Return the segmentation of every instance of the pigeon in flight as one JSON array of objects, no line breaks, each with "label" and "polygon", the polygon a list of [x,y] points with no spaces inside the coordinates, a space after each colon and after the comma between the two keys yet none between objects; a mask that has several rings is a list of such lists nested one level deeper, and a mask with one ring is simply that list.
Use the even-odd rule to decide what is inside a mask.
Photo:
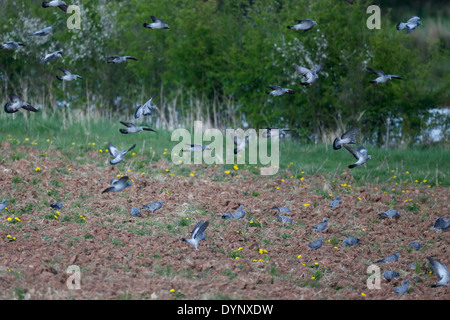
[{"label": "pigeon in flight", "polygon": [[126,153],[130,151],[136,147],[136,144],[135,144],[127,150],[121,150],[123,151],[118,150],[115,146],[110,143],[108,143],[107,147],[110,154],[110,155],[114,157],[110,162],[111,165],[115,165],[119,163],[123,160]]},{"label": "pigeon in flight", "polygon": [[2,199],[4,200],[0,203],[0,212],[4,210],[6,207],[6,201],[7,203],[6,199]]},{"label": "pigeon in flight", "polygon": [[284,224],[285,223],[290,223],[292,225],[294,224],[292,219],[289,217],[285,216],[275,215],[276,218]]},{"label": "pigeon in flight", "polygon": [[[285,128],[279,129],[281,128],[274,128],[268,127],[264,129],[267,130],[263,132],[262,137],[265,138],[271,138],[272,136],[277,137],[281,137],[285,136],[287,131],[293,131],[294,129]],[[278,130],[278,134],[274,133],[277,132],[274,130]]]},{"label": "pigeon in flight", "polygon": [[153,110],[157,109],[157,106],[151,104],[152,100],[156,95],[154,95],[143,105],[139,106],[136,110],[134,116],[136,120],[142,116],[146,116],[151,115]]},{"label": "pigeon in flight", "polygon": [[50,34],[55,27],[55,25],[53,25],[48,27],[47,27],[37,31],[30,35],[28,36],[46,36]]},{"label": "pigeon in flight", "polygon": [[437,276],[439,280],[439,282],[438,282],[431,287],[437,287],[447,285],[450,283],[450,272],[445,265],[444,265],[438,261],[430,257],[426,257],[432,267],[434,272]]},{"label": "pigeon in flight", "polygon": [[205,231],[209,224],[209,221],[199,221],[196,225],[192,231],[191,235],[191,239],[182,238],[182,241],[186,242],[194,246],[196,251],[198,248],[199,241],[204,240],[206,237]]},{"label": "pigeon in flight", "polygon": [[62,11],[67,12],[67,9],[68,7],[64,1],[60,0],[52,0],[48,1],[43,1],[42,6],[43,8],[54,7],[59,7]]},{"label": "pigeon in flight", "polygon": [[240,205],[238,209],[233,213],[232,214],[226,213],[222,214],[221,218],[224,219],[240,219],[244,217],[246,213],[246,211],[247,210],[243,209],[243,205]]},{"label": "pigeon in flight", "polygon": [[321,238],[315,241],[309,243],[308,246],[313,249],[316,250],[320,248],[321,246],[322,248],[322,242],[323,238],[321,236]]},{"label": "pigeon in flight", "polygon": [[52,203],[50,206],[51,208],[56,209],[62,209],[63,205],[63,204],[59,202],[54,202],[56,203]]},{"label": "pigeon in flight", "polygon": [[441,217],[437,218],[433,226],[433,227],[428,228],[431,230],[445,230],[449,228],[450,228],[450,218],[444,219],[442,215]]},{"label": "pigeon in flight", "polygon": [[422,18],[415,16],[411,18],[405,23],[401,22],[397,24],[396,29],[398,30],[402,30],[406,28],[406,33],[408,34],[412,32],[414,30],[420,25],[422,25],[422,22],[419,20]]},{"label": "pigeon in flight", "polygon": [[288,88],[284,88],[280,86],[276,86],[270,85],[265,87],[272,89],[270,90],[272,91],[266,91],[266,94],[274,96],[280,96],[286,94],[293,94],[296,92],[293,90]]},{"label": "pigeon in flight", "polygon": [[61,58],[62,56],[62,51],[60,50],[55,52],[47,54],[44,58],[41,59],[41,63],[44,63],[51,60],[55,60]]},{"label": "pigeon in flight", "polygon": [[398,211],[394,209],[392,209],[385,212],[379,214],[379,217],[383,218],[387,218],[391,219],[394,218],[398,219],[401,215],[401,212]]},{"label": "pigeon in flight", "polygon": [[294,69],[303,77],[305,78],[305,81],[304,81],[300,83],[304,86],[311,85],[318,79],[318,73],[321,71],[322,67],[322,63],[316,67],[314,71],[311,71],[310,69],[303,67],[296,65],[298,64],[293,64]]},{"label": "pigeon in flight", "polygon": [[396,254],[387,257],[380,260],[375,261],[374,263],[381,263],[392,262],[396,262],[398,259],[400,255],[399,253],[394,253]]},{"label": "pigeon in flight", "polygon": [[68,70],[63,68],[59,68],[57,69],[64,73],[64,75],[62,76],[56,76],[57,79],[64,82],[67,81],[71,81],[79,79],[84,79],[80,76],[75,74],[73,74]]},{"label": "pigeon in flight", "polygon": [[188,149],[183,149],[183,152],[201,152],[205,150],[212,150],[212,148],[211,147],[207,145],[195,144],[186,144],[190,146],[190,148]]},{"label": "pigeon in flight", "polygon": [[378,84],[382,83],[386,83],[388,81],[392,79],[402,79],[400,76],[396,75],[387,74],[387,76],[383,71],[377,70],[375,70],[369,67],[366,68],[366,69],[371,72],[378,76],[375,80],[371,80],[370,83],[374,83],[378,85]]},{"label": "pigeon in flight", "polygon": [[140,216],[140,210],[138,208],[134,207],[132,207],[131,211],[130,209],[130,214],[133,216]]},{"label": "pigeon in flight", "polygon": [[366,148],[362,146],[361,146],[356,150],[347,146],[348,145],[344,145],[344,148],[348,150],[357,160],[358,161],[353,164],[348,166],[348,168],[354,168],[354,167],[363,165],[369,159],[371,159],[371,155],[368,155],[368,152]]},{"label": "pigeon in flight", "polygon": [[130,122],[121,121],[119,122],[127,127],[127,128],[124,129],[124,128],[119,129],[119,131],[123,134],[137,133],[144,130],[145,131],[149,131],[156,132],[156,131],[146,126],[137,126],[134,124]]},{"label": "pigeon in flight", "polygon": [[115,56],[110,56],[106,58],[108,59],[107,63],[119,64],[120,63],[126,62],[128,60],[135,60],[135,61],[139,60],[131,56],[123,56],[113,55]]},{"label": "pigeon in flight", "polygon": [[25,44],[21,42],[9,41],[0,46],[0,49],[11,50],[17,49],[20,46],[25,46]]},{"label": "pigeon in flight", "polygon": [[402,295],[407,292],[407,291],[409,287],[409,279],[406,279],[404,283],[401,285],[397,287],[392,291],[397,294]]},{"label": "pigeon in flight", "polygon": [[423,247],[422,246],[420,243],[412,241],[412,242],[409,243],[409,245],[410,247],[416,249],[414,250],[419,250]]},{"label": "pigeon in flight", "polygon": [[356,133],[361,129],[357,128],[353,128],[347,131],[343,134],[342,135],[340,139],[336,137],[333,143],[333,149],[336,150],[341,149],[342,145],[347,144],[359,144],[357,143],[356,142],[356,137],[355,139]]},{"label": "pigeon in flight", "polygon": [[324,231],[327,227],[327,223],[329,219],[330,218],[325,218],[324,220],[316,225],[312,226],[312,230],[314,230],[320,232]]},{"label": "pigeon in flight", "polygon": [[335,209],[340,203],[341,196],[339,196],[341,195],[337,196],[335,200],[331,201],[329,205],[330,205],[331,209]]},{"label": "pigeon in flight", "polygon": [[38,110],[28,103],[24,102],[17,96],[13,94],[10,94],[9,96],[10,102],[5,103],[4,109],[6,113],[13,113],[17,112],[20,108],[22,108],[29,111],[35,112],[39,111]]},{"label": "pigeon in flight", "polygon": [[306,31],[311,30],[316,24],[317,26],[317,22],[310,19],[305,19],[301,20],[296,20],[297,22],[297,24],[291,26],[287,26],[287,28],[293,30],[297,31],[301,30]]},{"label": "pigeon in flight", "polygon": [[382,273],[382,276],[389,282],[394,279],[394,278],[399,276],[400,274],[394,271],[386,271]]},{"label": "pigeon in flight", "polygon": [[350,237],[349,237],[344,240],[344,246],[352,246],[360,242],[360,240],[356,238]]},{"label": "pigeon in flight", "polygon": [[243,150],[247,147],[250,140],[250,139],[256,135],[256,131],[252,131],[252,133],[244,138],[238,137],[240,136],[235,135],[233,139],[235,147],[234,150],[234,154],[237,154]]},{"label": "pigeon in flight", "polygon": [[279,207],[275,206],[270,209],[275,210],[276,210],[281,213],[292,213],[292,212],[289,208],[285,207]]},{"label": "pigeon in flight", "polygon": [[129,177],[128,176],[124,176],[119,179],[115,179],[111,180],[110,185],[111,183],[112,187],[110,187],[101,192],[103,193],[112,192],[116,192],[121,191],[128,187],[132,185],[131,182],[127,181],[129,180]]},{"label": "pigeon in flight", "polygon": [[169,26],[166,24],[160,19],[155,17],[156,16],[151,16],[151,18],[153,22],[151,23],[145,23],[142,25],[146,28],[155,29],[169,29]]},{"label": "pigeon in flight", "polygon": [[156,201],[158,202],[153,202],[145,205],[141,208],[144,210],[149,210],[153,213],[161,208],[164,203],[164,201]]}]

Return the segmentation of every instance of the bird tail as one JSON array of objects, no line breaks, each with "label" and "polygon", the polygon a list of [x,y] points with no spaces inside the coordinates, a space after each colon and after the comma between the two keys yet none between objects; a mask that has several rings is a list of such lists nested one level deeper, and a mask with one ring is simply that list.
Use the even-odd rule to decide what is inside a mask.
[{"label": "bird tail", "polygon": [[61,81],[63,81],[62,77],[60,76],[56,76],[57,79]]},{"label": "bird tail", "polygon": [[226,219],[231,219],[232,217],[232,215],[230,214],[224,214],[220,217],[225,220]]},{"label": "bird tail", "polygon": [[374,80],[371,80],[370,83],[378,83]]},{"label": "bird tail", "polygon": [[292,29],[294,27],[292,26],[287,26],[288,29]]},{"label": "bird tail", "polygon": [[333,143],[333,148],[334,150],[338,150],[341,149],[341,145],[339,144],[339,140],[340,139],[336,138]]},{"label": "bird tail", "polygon": [[148,23],[144,23],[143,26],[147,28],[150,28],[150,25]]},{"label": "bird tail", "polygon": [[47,8],[48,6],[48,1],[43,1],[42,6],[42,7]]},{"label": "bird tail", "polygon": [[353,165],[349,165],[348,168],[350,168],[350,169],[355,167],[358,165],[355,164],[351,164]]},{"label": "bird tail", "polygon": [[403,23],[401,22],[397,24],[396,29],[398,30],[402,30],[406,27],[406,23]]},{"label": "bird tail", "polygon": [[150,128],[146,127],[144,127],[143,130],[148,131],[156,132],[156,131]]},{"label": "bird tail", "polygon": [[30,111],[35,112],[39,111],[37,109],[32,106],[28,104],[22,107],[25,108],[23,109]]},{"label": "bird tail", "polygon": [[128,134],[129,132],[125,129],[119,129],[122,134]]},{"label": "bird tail", "polygon": [[264,92],[269,95],[272,93],[269,91]]},{"label": "bird tail", "polygon": [[234,148],[234,154],[237,154],[238,153],[238,149],[236,148]]}]

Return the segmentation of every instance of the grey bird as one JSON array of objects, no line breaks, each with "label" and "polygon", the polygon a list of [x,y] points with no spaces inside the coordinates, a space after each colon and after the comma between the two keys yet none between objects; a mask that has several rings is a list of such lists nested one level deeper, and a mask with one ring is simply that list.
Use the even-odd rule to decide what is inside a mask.
[{"label": "grey bird", "polygon": [[50,206],[51,208],[56,209],[62,209],[63,205],[63,204],[59,202],[54,202],[56,203],[52,203]]},{"label": "grey bird", "polygon": [[396,262],[398,259],[400,255],[399,253],[394,253],[396,254],[387,257],[380,260],[375,261],[374,263],[381,263],[392,262]]},{"label": "grey bird", "polygon": [[133,60],[137,61],[138,59],[131,56],[123,56],[113,55],[115,56],[111,56],[107,57],[107,63],[110,63],[117,64],[125,62],[128,60]]},{"label": "grey bird", "polygon": [[327,223],[329,219],[330,218],[325,218],[323,221],[311,227],[312,230],[320,232],[324,231],[327,227]]},{"label": "grey bird", "polygon": [[18,110],[22,108],[29,111],[35,112],[39,111],[30,104],[21,100],[21,98],[16,95],[10,93],[9,97],[10,101],[5,104],[4,109],[6,113],[14,113],[18,111]]},{"label": "grey bird", "polygon": [[422,23],[420,20],[421,18],[417,16],[414,16],[408,20],[407,21],[406,23],[402,22],[401,22],[396,25],[396,29],[398,30],[402,30],[406,28],[406,33],[408,34],[412,32],[414,30],[420,25],[422,25]]},{"label": "grey bird", "polygon": [[5,43],[3,43],[0,47],[0,49],[11,50],[17,49],[17,48],[21,46],[25,46],[25,44],[21,42],[9,41]]},{"label": "grey bird", "polygon": [[371,159],[371,155],[368,155],[368,153],[367,149],[363,146],[361,146],[356,150],[346,145],[344,145],[344,148],[348,150],[357,160],[358,161],[353,164],[349,165],[348,168],[353,168],[357,166],[361,166],[366,163],[368,159]]},{"label": "grey bird", "polygon": [[280,86],[268,85],[270,86],[266,86],[266,87],[271,89],[271,91],[266,91],[266,94],[274,96],[280,96],[286,94],[293,94],[296,92],[293,90],[288,88],[284,88]]},{"label": "grey bird", "polygon": [[141,208],[144,210],[149,210],[153,213],[161,208],[164,203],[164,201],[156,201],[158,202],[153,202],[145,205]]},{"label": "grey bird", "polygon": [[0,203],[0,212],[4,210],[6,208],[6,204],[7,200],[6,199],[2,199],[4,200]]},{"label": "grey bird", "polygon": [[233,213],[232,214],[226,213],[222,214],[221,218],[224,219],[240,219],[244,217],[246,213],[246,211],[247,210],[243,209],[243,205],[240,205],[238,209]]},{"label": "grey bird", "polygon": [[301,30],[306,31],[311,30],[316,24],[317,26],[317,22],[308,18],[309,19],[296,20],[297,23],[295,25],[287,26],[287,28],[293,30],[297,31]]},{"label": "grey bird", "polygon": [[337,196],[335,200],[331,201],[329,204],[331,208],[331,209],[335,209],[340,203],[341,196],[339,196],[341,195]]},{"label": "grey bird", "polygon": [[142,25],[146,28],[155,29],[169,29],[170,27],[160,19],[155,17],[156,16],[151,16],[152,22],[153,23],[145,23]]},{"label": "grey bird", "polygon": [[322,68],[322,64],[321,62],[312,72],[310,69],[303,67],[296,65],[298,64],[293,64],[294,69],[303,77],[305,78],[305,81],[304,81],[300,83],[304,86],[311,85],[318,79],[318,74],[321,70]]},{"label": "grey bird", "polygon": [[445,219],[444,220],[443,215],[435,220],[435,222],[433,226],[428,229],[432,230],[446,230],[450,228],[450,218]]},{"label": "grey bird", "polygon": [[240,136],[235,135],[233,139],[234,145],[236,146],[234,149],[234,154],[236,154],[240,152],[246,148],[251,138],[256,135],[255,131],[252,132],[252,133],[244,138],[238,137]]},{"label": "grey bird", "polygon": [[437,276],[439,280],[440,281],[435,284],[431,286],[433,287],[437,287],[442,286],[449,285],[450,281],[450,272],[445,265],[444,265],[440,262],[430,257],[426,257],[433,269],[433,271]]},{"label": "grey bird", "polygon": [[42,6],[43,8],[54,7],[59,7],[62,11],[67,12],[67,7],[68,9],[67,3],[66,5],[65,1],[59,0],[52,0],[48,1],[43,1]]},{"label": "grey bird", "polygon": [[407,292],[407,291],[409,287],[409,279],[406,279],[403,284],[397,287],[392,291],[397,294],[402,295]]},{"label": "grey bird", "polygon": [[133,216],[140,216],[140,209],[136,208],[137,207],[132,207],[130,211],[130,214]]},{"label": "grey bird", "polygon": [[422,246],[420,243],[412,241],[412,242],[409,243],[409,246],[414,249],[417,250],[419,250],[423,247]]},{"label": "grey bird", "polygon": [[207,221],[199,221],[194,228],[191,233],[191,239],[182,238],[182,241],[186,242],[194,246],[196,251],[197,249],[198,251],[198,245],[201,240],[205,240],[206,236],[205,231],[209,224],[209,223],[208,219]]},{"label": "grey bird", "polygon": [[276,210],[281,213],[292,213],[292,212],[289,208],[285,207],[281,207],[275,206],[270,209],[275,210]]},{"label": "grey bird", "polygon": [[37,31],[30,35],[28,36],[46,36],[50,34],[55,27],[55,25],[53,25],[48,27],[47,27]]},{"label": "grey bird", "polygon": [[342,134],[341,138],[335,138],[335,139],[333,143],[333,149],[335,150],[339,150],[345,144],[359,144],[357,143],[356,142],[356,133],[361,129],[356,127],[349,130]]},{"label": "grey bird", "polygon": [[107,147],[110,154],[110,155],[114,157],[110,162],[111,165],[115,165],[123,161],[124,157],[126,154],[126,153],[130,151],[136,147],[136,144],[135,144],[127,150],[121,150],[123,151],[118,150],[115,146],[110,143],[108,143]]},{"label": "grey bird", "polygon": [[391,219],[395,218],[397,219],[401,216],[401,212],[398,211],[394,209],[392,209],[385,212],[378,214],[380,218],[387,218]]},{"label": "grey bird", "polygon": [[46,54],[45,57],[41,59],[41,63],[44,63],[51,60],[55,60],[61,58],[62,56],[62,50],[59,50],[52,53]]},{"label": "grey bird", "polygon": [[[293,131],[296,129],[282,128],[268,127],[264,129],[267,130],[263,132],[262,137],[265,138],[278,137],[284,137],[287,133],[287,131]],[[275,131],[278,130],[278,132]]]},{"label": "grey bird", "polygon": [[186,144],[190,146],[191,147],[187,149],[183,149],[183,152],[202,152],[206,150],[212,150],[212,148],[211,147],[207,145],[195,144]]},{"label": "grey bird", "polygon": [[294,224],[292,219],[290,217],[278,215],[275,215],[276,218],[284,224],[285,223],[290,223],[292,225]]},{"label": "grey bird", "polygon": [[110,187],[102,191],[102,195],[103,193],[112,192],[116,192],[124,190],[126,188],[131,186],[132,185],[131,182],[127,181],[129,180],[129,177],[128,176],[124,176],[117,180],[118,179],[115,179],[111,180],[112,187]]},{"label": "grey bird", "polygon": [[321,236],[321,238],[315,241],[309,243],[308,246],[313,249],[316,250],[320,248],[321,246],[322,248],[322,242],[323,238]]},{"label": "grey bird", "polygon": [[62,68],[58,68],[58,70],[59,70],[65,74],[62,76],[56,76],[57,79],[64,82],[69,81],[71,81],[79,79],[83,79],[81,76],[74,74],[70,71],[66,69]]},{"label": "grey bird", "polygon": [[130,122],[121,121],[119,122],[127,127],[128,128],[122,128],[118,130],[123,134],[137,133],[141,131],[149,131],[156,132],[156,131],[149,127],[145,126],[137,126],[134,124]]},{"label": "grey bird", "polygon": [[392,79],[402,79],[400,76],[396,75],[387,74],[387,76],[383,71],[377,70],[375,70],[369,67],[365,68],[376,75],[377,75],[377,78],[373,80],[370,81],[370,83],[380,84],[381,83],[385,83]]},{"label": "grey bird", "polygon": [[352,237],[350,237],[346,238],[343,242],[345,247],[346,246],[352,246],[360,242],[360,240],[356,238]]},{"label": "grey bird", "polygon": [[144,105],[139,106],[136,110],[134,116],[136,120],[142,116],[146,116],[151,115],[154,110],[158,108],[157,107],[156,105],[152,105],[152,99],[157,95],[153,95]]},{"label": "grey bird", "polygon": [[399,276],[400,274],[394,271],[386,271],[382,273],[382,276],[389,282],[394,279],[394,278]]}]

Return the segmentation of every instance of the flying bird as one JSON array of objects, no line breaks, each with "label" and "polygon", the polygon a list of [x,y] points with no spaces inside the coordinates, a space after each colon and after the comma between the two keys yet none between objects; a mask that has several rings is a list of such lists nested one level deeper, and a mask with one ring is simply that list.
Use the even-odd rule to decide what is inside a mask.
[{"label": "flying bird", "polygon": [[28,36],[46,36],[50,34],[55,27],[55,25],[53,25],[48,27],[47,27],[37,31],[30,35]]},{"label": "flying bird", "polygon": [[434,272],[437,276],[439,280],[440,281],[435,284],[431,286],[433,287],[437,287],[447,285],[450,283],[450,272],[445,265],[444,265],[440,262],[430,257],[426,257],[432,267]]},{"label": "flying bird", "polygon": [[232,214],[226,213],[222,214],[221,218],[225,220],[226,219],[240,219],[244,217],[246,213],[246,211],[247,210],[243,209],[243,205],[240,205],[238,209],[233,213]]},{"label": "flying bird", "polygon": [[134,124],[130,122],[121,121],[119,122],[127,127],[128,128],[122,128],[118,130],[123,134],[137,133],[141,131],[149,131],[156,132],[156,131],[149,127],[145,126],[137,126]]},{"label": "flying bird", "polygon": [[9,41],[5,43],[3,43],[0,47],[0,49],[8,50],[12,50],[16,49],[20,46],[25,46],[25,44],[21,42]]},{"label": "flying bird", "polygon": [[305,81],[304,81],[300,83],[304,86],[311,85],[318,79],[318,74],[321,70],[323,66],[321,62],[312,72],[310,69],[303,67],[296,65],[298,64],[293,64],[294,69],[303,77],[305,78]]},{"label": "flying bird", "polygon": [[44,58],[41,59],[41,63],[44,63],[51,60],[55,60],[61,58],[62,56],[62,51],[60,50],[55,52],[47,54]]},{"label": "flying bird", "polygon": [[136,110],[134,116],[136,120],[142,116],[147,116],[152,114],[153,110],[157,109],[157,106],[151,104],[152,100],[156,95],[154,95],[143,105],[139,106]]},{"label": "flying bird", "polygon": [[276,210],[281,213],[292,213],[292,212],[289,208],[285,207],[279,207],[275,206],[270,209],[275,210]]},{"label": "flying bird", "polygon": [[344,242],[344,246],[352,246],[360,242],[360,240],[356,238],[352,237],[347,237],[349,238],[344,239],[343,244]]},{"label": "flying bird", "polygon": [[62,76],[56,76],[57,79],[64,82],[69,81],[71,81],[79,79],[84,79],[80,76],[75,74],[72,74],[72,72],[66,69],[62,68],[58,68],[58,70],[59,70],[65,74]]},{"label": "flying bird", "polygon": [[196,225],[192,231],[191,235],[191,239],[182,238],[182,241],[186,242],[194,246],[196,251],[197,249],[198,251],[198,245],[200,240],[205,240],[206,236],[205,231],[209,224],[209,221],[199,221]]},{"label": "flying bird", "polygon": [[366,68],[366,69],[371,72],[378,76],[375,80],[371,80],[370,83],[374,83],[376,84],[385,83],[392,79],[402,79],[400,76],[396,75],[387,74],[387,76],[383,71],[377,70],[375,70],[369,67]]},{"label": "flying bird", "polygon": [[125,62],[128,60],[135,60],[135,61],[139,60],[131,56],[123,56],[113,55],[115,56],[111,56],[107,57],[107,63],[110,63],[117,64]]},{"label": "flying bird", "polygon": [[296,92],[293,90],[288,88],[284,88],[280,86],[268,85],[270,86],[266,86],[266,87],[271,89],[271,91],[266,91],[266,94],[274,96],[280,96],[286,94],[293,94]]},{"label": "flying bird", "polygon": [[161,208],[164,203],[164,201],[156,201],[158,202],[153,202],[145,205],[141,208],[144,210],[149,210],[153,213]]},{"label": "flying bird", "polygon": [[250,139],[256,135],[256,131],[252,131],[252,133],[244,138],[242,138],[236,135],[234,135],[233,141],[235,146],[237,146],[234,149],[234,154],[237,154],[243,150],[247,147],[250,140]]},{"label": "flying bird", "polygon": [[67,7],[67,5],[64,1],[60,0],[52,0],[48,1],[44,1],[42,4],[43,9],[44,8],[53,7],[59,7],[62,11],[67,12],[68,5]]},{"label": "flying bird", "polygon": [[378,260],[373,263],[381,263],[392,262],[396,262],[398,259],[400,255],[399,253],[395,253],[395,254],[379,260]]},{"label": "flying bird", "polygon": [[123,160],[126,153],[130,151],[136,147],[136,144],[135,144],[127,150],[121,150],[123,151],[118,150],[115,146],[110,143],[108,143],[107,147],[110,154],[110,155],[114,157],[110,162],[111,165],[115,165],[119,163]]},{"label": "flying bird", "polygon": [[156,16],[151,16],[151,18],[153,22],[151,23],[145,23],[142,25],[146,28],[155,29],[169,29],[169,26],[166,24],[160,19],[155,17]]},{"label": "flying bird", "polygon": [[291,26],[287,26],[287,28],[293,30],[297,31],[301,30],[306,31],[311,30],[316,24],[317,26],[317,22],[310,19],[304,19],[302,20],[296,20],[297,24]]},{"label": "flying bird", "polygon": [[190,146],[190,148],[188,149],[183,149],[183,152],[201,152],[207,150],[212,150],[212,148],[211,147],[207,145],[195,144],[186,144]]},{"label": "flying bird", "polygon": [[6,113],[13,113],[17,112],[20,108],[22,108],[29,111],[35,112],[39,111],[38,110],[28,103],[21,100],[21,98],[16,95],[10,93],[9,97],[10,101],[5,104],[4,109]]},{"label": "flying bird", "polygon": [[402,295],[407,292],[407,291],[409,287],[409,279],[406,279],[404,283],[401,285],[397,287],[392,291],[397,294]]},{"label": "flying bird", "polygon": [[290,223],[292,225],[294,224],[292,219],[289,217],[285,216],[275,215],[276,218],[284,224],[285,223]]},{"label": "flying bird", "polygon": [[349,130],[342,134],[341,138],[335,138],[334,142],[333,143],[333,149],[336,150],[341,149],[341,147],[345,144],[359,144],[357,143],[356,142],[356,133],[361,129],[357,128],[353,128]]},{"label": "flying bird", "polygon": [[312,226],[311,229],[316,231],[320,232],[324,231],[327,227],[327,223],[329,219],[330,218],[325,218],[324,220],[316,225]]},{"label": "flying bird", "polygon": [[[274,128],[268,127],[264,129],[267,130],[263,132],[262,137],[265,138],[278,137],[284,137],[287,133],[287,131],[293,131],[296,129],[282,128]],[[278,133],[276,133],[276,130],[278,130]]]},{"label": "flying bird", "polygon": [[322,242],[323,238],[321,236],[321,238],[315,241],[309,243],[308,246],[313,249],[316,250],[320,248],[321,246],[322,248]]},{"label": "flying bird", "polygon": [[127,181],[129,180],[129,177],[128,176],[124,176],[119,179],[114,179],[110,181],[110,183],[112,186],[102,191],[102,195],[103,193],[112,192],[116,192],[121,191],[128,187],[132,185],[131,182]]},{"label": "flying bird", "polygon": [[371,159],[371,155],[368,155],[368,152],[366,148],[362,146],[361,146],[356,150],[346,145],[344,145],[344,148],[348,150],[357,160],[358,161],[353,164],[349,165],[348,168],[353,168],[357,166],[360,166],[366,163],[368,159]]},{"label": "flying bird", "polygon": [[335,209],[340,203],[341,196],[339,196],[341,195],[337,196],[335,200],[331,201],[329,204],[331,208],[331,209]]},{"label": "flying bird", "polygon": [[394,209],[392,209],[385,212],[378,214],[380,218],[387,218],[391,219],[395,218],[397,219],[401,216],[401,212],[398,211]]},{"label": "flying bird", "polygon": [[435,222],[433,226],[428,229],[432,230],[445,230],[450,228],[450,218],[445,219],[444,220],[443,215],[435,220]]},{"label": "flying bird", "polygon": [[406,28],[406,33],[408,34],[412,32],[414,30],[420,25],[422,25],[422,23],[420,20],[421,18],[417,16],[415,16],[411,18],[405,23],[401,22],[396,25],[396,29],[398,30],[402,30]]}]

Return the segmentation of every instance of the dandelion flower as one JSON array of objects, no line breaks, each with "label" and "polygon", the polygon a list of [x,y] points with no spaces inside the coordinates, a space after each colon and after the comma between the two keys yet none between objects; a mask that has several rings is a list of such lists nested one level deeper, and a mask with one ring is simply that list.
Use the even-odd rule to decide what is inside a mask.
[{"label": "dandelion flower", "polygon": [[36,172],[40,172],[41,170],[41,168],[40,167],[36,167],[35,170]]},{"label": "dandelion flower", "polygon": [[310,204],[306,203],[303,205],[306,207],[310,206]]}]

